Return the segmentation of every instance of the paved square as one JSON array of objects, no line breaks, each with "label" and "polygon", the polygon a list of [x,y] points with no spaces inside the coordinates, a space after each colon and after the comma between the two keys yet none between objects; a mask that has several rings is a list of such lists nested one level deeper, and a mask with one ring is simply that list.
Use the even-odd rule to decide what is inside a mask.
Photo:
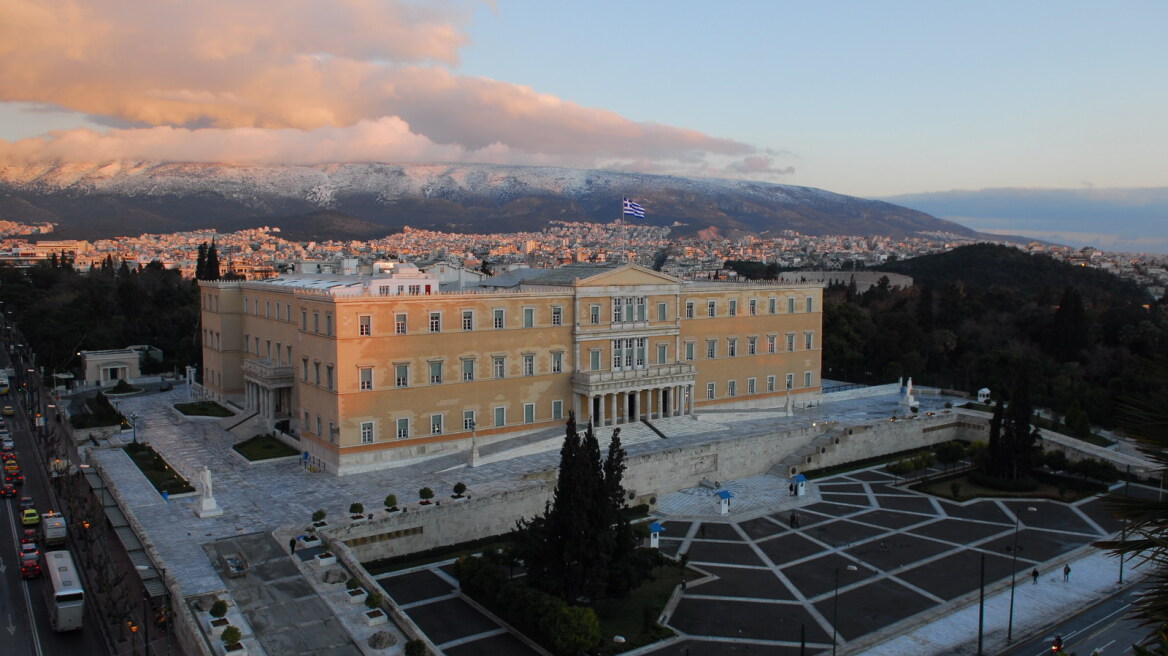
[{"label": "paved square", "polygon": [[499,629],[498,625],[480,613],[462,599],[453,598],[445,600],[413,607],[404,611],[434,643],[440,645],[461,638]]},{"label": "paved square", "polygon": [[700,541],[694,540],[687,551],[691,562],[700,562],[720,564],[731,564],[755,566],[760,566],[764,564],[750,545],[739,543]]},{"label": "paved square", "polygon": [[846,553],[878,569],[889,572],[929,559],[942,553],[951,550],[952,546],[939,542],[906,534],[893,534],[847,550]]},{"label": "paved square", "polygon": [[[985,552],[966,549],[943,557],[926,564],[896,573],[896,578],[926,591],[940,598],[948,601],[978,589],[980,584],[981,557]],[[986,581],[991,582],[1000,580],[1009,576],[1011,559],[1007,557],[993,554],[985,554]],[[1019,561],[1019,581],[1030,568]]]},{"label": "paved square", "polygon": [[[889,581],[878,585],[869,585],[840,592],[838,601],[839,613],[838,632],[843,639],[851,640],[916,614],[935,605],[934,601],[896,582]],[[829,596],[815,605],[816,609],[826,617],[831,618],[834,606],[833,597]]]},{"label": "paved square", "polygon": [[689,585],[688,592],[692,595],[735,597],[767,599],[796,600],[795,595],[785,586],[776,584],[778,580],[770,569],[738,568],[715,567],[706,565],[702,569],[716,576],[717,580]]},{"label": "paved square", "polygon": [[379,578],[378,582],[390,597],[400,605],[406,605],[420,601],[450,594],[455,589],[452,585],[429,570],[423,570],[407,574]]},{"label": "paved square", "polygon": [[510,633],[504,633],[450,647],[443,648],[443,653],[447,656],[478,656],[482,655],[499,656],[534,656],[539,653],[529,647],[519,639]]},{"label": "paved square", "polygon": [[688,634],[732,638],[748,638],[799,642],[801,626],[806,628],[807,641],[812,642],[825,642],[829,637],[801,604],[771,603],[754,603],[726,600],[713,600],[682,598],[669,623]]}]

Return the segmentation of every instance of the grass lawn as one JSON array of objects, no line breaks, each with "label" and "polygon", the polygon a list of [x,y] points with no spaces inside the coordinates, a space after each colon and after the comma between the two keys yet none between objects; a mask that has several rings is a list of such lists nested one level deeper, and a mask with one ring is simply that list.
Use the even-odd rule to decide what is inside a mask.
[{"label": "grass lawn", "polygon": [[[1067,502],[1073,502],[1086,497],[1093,496],[1098,493],[1079,491],[1064,487],[1064,494],[1060,496],[1058,486],[1041,482],[1036,490],[1026,491],[1014,491],[1000,490],[984,487],[970,482],[967,475],[961,475],[956,477],[932,481],[912,486],[914,489],[943,498],[959,501],[963,501],[975,498],[995,497],[1006,498],[1041,498]],[[952,493],[952,483],[960,484],[959,496],[955,497]]]},{"label": "grass lawn", "polygon": [[199,402],[185,403],[175,404],[175,408],[184,415],[193,416],[226,417],[233,416],[234,413],[215,402],[211,401],[201,401]]},{"label": "grass lawn", "polygon": [[232,448],[250,461],[256,461],[298,455],[299,451],[270,435],[261,434],[234,445]]},{"label": "grass lawn", "polygon": [[[603,647],[596,653],[607,655],[627,651],[674,635],[671,630],[656,623],[657,619],[677,586],[682,582],[683,571],[674,565],[665,565],[653,569],[653,579],[636,589],[626,599],[604,600],[591,604],[599,620]],[[622,644],[612,643],[612,636],[621,635],[627,640]],[[701,576],[692,570],[686,570],[686,578],[692,580]],[[650,628],[646,631],[646,617]]]},{"label": "grass lawn", "polygon": [[170,494],[182,494],[196,491],[191,485],[169,466],[163,458],[154,449],[143,443],[125,445],[123,449],[156,489],[160,492],[166,492]]}]

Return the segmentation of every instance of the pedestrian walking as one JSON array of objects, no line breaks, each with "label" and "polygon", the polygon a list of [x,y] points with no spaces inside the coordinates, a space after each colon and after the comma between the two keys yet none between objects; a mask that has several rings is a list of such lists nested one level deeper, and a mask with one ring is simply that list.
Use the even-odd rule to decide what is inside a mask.
[{"label": "pedestrian walking", "polygon": [[296,537],[292,537],[289,541],[290,554],[294,555],[297,545],[297,541]]},{"label": "pedestrian walking", "polygon": [[1071,574],[1071,570],[1069,563],[1064,565],[1063,572],[1064,578],[1064,582],[1069,582],[1070,572]]},{"label": "pedestrian walking", "polygon": [[1034,586],[1035,585],[1037,585],[1039,577],[1039,571],[1035,568],[1033,568],[1031,574]]}]

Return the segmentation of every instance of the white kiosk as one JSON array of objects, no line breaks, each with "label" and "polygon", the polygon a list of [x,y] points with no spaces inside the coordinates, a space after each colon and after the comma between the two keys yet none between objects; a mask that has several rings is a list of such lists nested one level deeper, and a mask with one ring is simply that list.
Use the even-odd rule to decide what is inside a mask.
[{"label": "white kiosk", "polygon": [[727,490],[723,489],[718,491],[717,495],[720,500],[720,515],[726,515],[729,511],[730,499],[733,498],[733,494]]},{"label": "white kiosk", "polygon": [[649,528],[650,548],[659,549],[659,536],[664,530],[663,526],[657,522],[651,522]]}]

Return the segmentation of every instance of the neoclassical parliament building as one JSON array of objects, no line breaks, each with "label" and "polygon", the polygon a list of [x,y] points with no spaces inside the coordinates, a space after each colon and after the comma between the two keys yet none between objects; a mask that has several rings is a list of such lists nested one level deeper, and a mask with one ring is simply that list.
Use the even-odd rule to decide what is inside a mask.
[{"label": "neoclassical parliament building", "polygon": [[764,282],[685,281],[635,265],[578,264],[552,269],[522,269],[484,280],[483,285],[446,292],[435,275],[408,264],[377,263],[362,273],[296,273],[263,280],[200,282],[204,395],[239,405],[271,427],[281,426],[297,437],[307,465],[340,475],[387,467],[402,460],[463,448],[562,423],[572,411],[579,421],[604,426],[690,414],[705,408],[783,407],[789,396],[808,397],[820,392],[822,284]]}]

